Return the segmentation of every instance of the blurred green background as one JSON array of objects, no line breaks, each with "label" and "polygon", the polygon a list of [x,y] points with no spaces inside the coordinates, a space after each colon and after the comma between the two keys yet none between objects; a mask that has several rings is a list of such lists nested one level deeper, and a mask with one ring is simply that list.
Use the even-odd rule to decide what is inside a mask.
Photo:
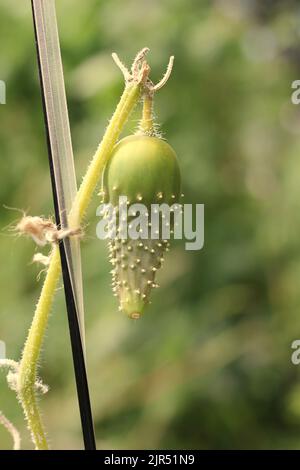
[{"label": "blurred green background", "polygon": [[[82,245],[87,332],[88,364],[98,446],[106,449],[195,448],[207,449],[300,448],[300,368],[291,363],[291,343],[300,337],[300,109],[291,103],[291,82],[300,78],[300,10],[298,1],[252,0],[128,0],[87,0],[60,0],[57,4],[63,58],[77,172],[79,181],[102,135],[122,90],[122,79],[109,54],[116,50],[128,65],[137,51],[144,46],[150,47],[149,60],[154,81],[160,79],[170,55],[175,54],[175,67],[169,83],[156,97],[156,112],[163,131],[179,156],[186,202],[205,203],[205,248],[200,251],[185,251],[183,241],[174,244],[159,278],[161,286],[153,295],[152,304],[141,322],[131,322],[117,311],[117,304],[110,290],[110,271],[105,243],[95,237],[97,196],[86,218],[87,236]],[[0,78],[7,83],[7,105],[0,105],[0,218],[0,339],[6,341],[8,357],[18,360],[41,288],[37,278],[40,268],[30,262],[36,250],[33,241],[14,236],[7,226],[17,221],[21,214],[4,208],[2,204],[26,210],[32,215],[51,215],[53,211],[30,7],[30,1],[0,0]],[[41,376],[50,387],[50,393],[41,399],[41,409],[53,449],[74,449],[82,447],[63,292],[60,288],[54,305],[41,360]],[[13,392],[8,389],[3,371],[0,375],[0,408],[22,433],[22,448],[32,448],[20,408]],[[12,448],[10,437],[0,427],[0,449]],[[128,123],[127,133],[135,130],[140,108]]]}]

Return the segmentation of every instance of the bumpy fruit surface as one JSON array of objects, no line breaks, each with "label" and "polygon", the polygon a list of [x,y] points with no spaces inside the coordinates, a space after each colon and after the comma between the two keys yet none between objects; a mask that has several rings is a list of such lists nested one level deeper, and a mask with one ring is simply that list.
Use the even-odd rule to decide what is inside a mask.
[{"label": "bumpy fruit surface", "polygon": [[[126,196],[129,204],[140,203],[144,204],[150,212],[151,204],[159,204],[166,203],[171,206],[179,201],[180,193],[180,172],[177,157],[171,146],[160,138],[141,135],[132,135],[121,140],[116,146],[104,172],[103,179],[103,188],[106,202],[110,202],[115,207],[119,207],[119,196]],[[157,286],[155,279],[156,272],[162,265],[164,252],[168,247],[168,240],[151,239],[150,228],[148,239],[121,239],[117,236],[109,242],[110,258],[113,265],[113,288],[119,299],[121,309],[131,318],[139,318],[143,312],[146,305],[149,301],[149,296],[152,288]]]}]

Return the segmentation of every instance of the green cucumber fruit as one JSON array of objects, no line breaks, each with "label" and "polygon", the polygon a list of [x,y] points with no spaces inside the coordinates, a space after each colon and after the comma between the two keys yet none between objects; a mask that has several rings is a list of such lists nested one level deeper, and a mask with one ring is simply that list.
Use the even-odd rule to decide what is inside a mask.
[{"label": "green cucumber fruit", "polygon": [[[178,160],[175,152],[167,142],[157,137],[141,135],[132,135],[121,140],[115,147],[103,175],[103,185],[104,201],[118,208],[120,196],[126,196],[129,206],[135,203],[144,204],[150,213],[152,204],[161,204],[165,203],[171,206],[179,201],[181,180]],[[164,253],[169,244],[167,240],[151,239],[150,230],[147,239],[121,239],[117,236],[109,241],[110,257],[113,267],[113,288],[120,301],[120,310],[124,311],[130,318],[136,319],[140,317],[149,301],[149,296],[152,288],[158,286],[155,282],[156,271],[161,267]]]}]

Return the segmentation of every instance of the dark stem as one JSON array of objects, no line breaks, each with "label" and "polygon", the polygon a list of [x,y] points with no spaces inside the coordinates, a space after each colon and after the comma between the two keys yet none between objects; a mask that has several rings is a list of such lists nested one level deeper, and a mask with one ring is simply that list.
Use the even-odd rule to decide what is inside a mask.
[{"label": "dark stem", "polygon": [[[72,351],[74,369],[75,373],[77,392],[80,411],[81,421],[85,450],[96,450],[95,438],[88,384],[85,362],[78,319],[77,311],[66,254],[65,245],[66,240],[60,243],[59,247],[65,295]],[[56,223],[58,227],[61,227],[61,220],[59,208],[57,191],[50,140],[49,129],[44,92],[44,83],[41,68],[40,51],[37,36],[37,30],[34,1],[31,0],[36,44],[38,65],[42,99],[47,143],[49,164],[54,204]]]}]

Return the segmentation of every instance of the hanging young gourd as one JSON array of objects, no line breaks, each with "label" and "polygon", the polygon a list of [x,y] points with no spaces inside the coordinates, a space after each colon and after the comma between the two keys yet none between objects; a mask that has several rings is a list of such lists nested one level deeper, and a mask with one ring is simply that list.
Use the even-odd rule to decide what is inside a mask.
[{"label": "hanging young gourd", "polygon": [[[171,206],[179,202],[181,181],[178,160],[175,152],[169,144],[159,135],[153,116],[153,98],[154,92],[161,88],[166,82],[171,72],[173,61],[171,57],[167,73],[155,87],[149,79],[144,87],[143,102],[143,116],[137,133],[123,138],[115,147],[103,174],[103,186],[102,190],[105,202],[111,204],[115,209],[119,223],[118,208],[120,197],[126,197],[128,206],[139,203],[144,205],[150,215],[151,205],[164,203]],[[109,242],[110,260],[113,265],[113,290],[119,301],[119,308],[131,318],[139,319],[150,299],[151,288],[158,287],[155,280],[157,271],[162,265],[164,258],[164,252],[168,250],[169,242],[161,238],[161,229],[158,238],[153,239],[150,228],[151,220],[148,224],[148,238],[122,238],[119,231]],[[122,64],[118,63],[122,68],[125,75],[129,73]],[[127,221],[130,228],[131,215]]]}]

